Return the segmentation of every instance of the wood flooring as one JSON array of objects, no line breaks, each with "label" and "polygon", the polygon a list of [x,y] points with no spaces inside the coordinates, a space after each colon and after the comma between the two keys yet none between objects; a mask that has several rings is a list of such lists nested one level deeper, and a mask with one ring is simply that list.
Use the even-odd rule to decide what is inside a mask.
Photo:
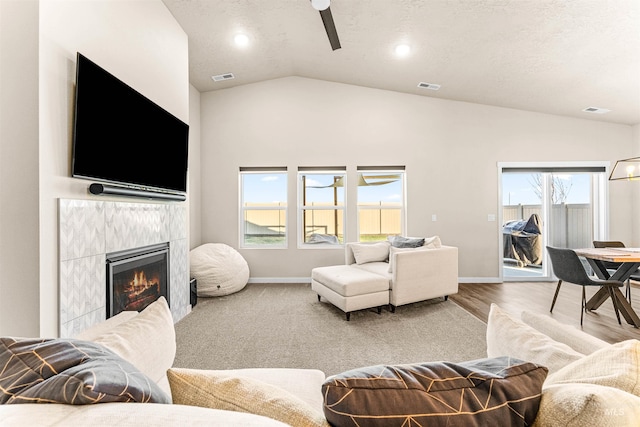
[{"label": "wood flooring", "polygon": [[[520,314],[523,310],[549,315],[560,322],[580,328],[581,297],[582,287],[568,283],[563,283],[552,314],[548,312],[550,308],[557,282],[506,282],[498,284],[474,283],[460,283],[459,288],[459,294],[449,296],[457,304],[486,323],[491,303],[495,303],[502,309],[519,318]],[[631,339],[640,339],[640,329],[631,326],[621,317],[622,325],[618,324],[610,298],[597,311],[585,312],[582,330],[609,343],[613,343]],[[632,298],[632,306],[636,312],[640,314],[640,287],[639,283],[634,283],[631,288]],[[587,300],[598,290],[587,288]]]}]

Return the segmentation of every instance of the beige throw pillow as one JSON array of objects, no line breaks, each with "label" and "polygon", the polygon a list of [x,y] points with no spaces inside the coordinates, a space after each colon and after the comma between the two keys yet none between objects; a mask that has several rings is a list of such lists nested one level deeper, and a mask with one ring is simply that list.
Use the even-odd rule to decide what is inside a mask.
[{"label": "beige throw pillow", "polygon": [[588,355],[598,350],[609,346],[609,343],[601,340],[578,329],[577,327],[561,323],[546,314],[535,313],[528,311],[521,312],[521,320],[525,323],[554,340],[566,344],[578,352],[582,354]]},{"label": "beige throw pillow", "polygon": [[565,344],[555,341],[523,322],[511,316],[495,304],[492,304],[489,312],[486,335],[487,345],[487,357],[509,356],[548,367],[550,375],[569,364],[585,357]]},{"label": "beige throw pillow", "polygon": [[173,368],[167,371],[171,391],[174,404],[187,405],[249,413],[268,417],[288,424],[295,427],[330,427],[323,415],[314,409],[308,404],[297,397],[278,387],[252,378],[236,376],[215,371]]},{"label": "beige throw pillow", "polygon": [[640,398],[615,388],[591,384],[583,384],[569,383],[550,386],[543,389],[542,397],[538,414],[534,423],[533,427],[580,427],[587,426],[610,427],[637,427],[640,423]]},{"label": "beige throw pillow", "polygon": [[[167,301],[164,297],[160,297],[133,318],[92,339],[92,341],[103,345],[131,363],[154,381],[162,384],[166,379],[166,370],[172,366],[176,352],[176,341],[173,320]],[[168,388],[164,391],[169,392]]]},{"label": "beige throw pillow", "polygon": [[365,243],[351,244],[351,246],[355,260],[357,265],[373,262],[385,262],[389,256],[389,250],[390,244],[387,242],[381,242],[377,243]]},{"label": "beige throw pillow", "polygon": [[423,246],[432,249],[440,248],[442,247],[441,240],[438,236],[435,236],[426,238]]},{"label": "beige throw pillow", "polygon": [[581,383],[594,384],[616,388],[640,397],[640,341],[633,339],[610,345],[568,365],[549,376],[545,382],[545,386],[570,383]]}]

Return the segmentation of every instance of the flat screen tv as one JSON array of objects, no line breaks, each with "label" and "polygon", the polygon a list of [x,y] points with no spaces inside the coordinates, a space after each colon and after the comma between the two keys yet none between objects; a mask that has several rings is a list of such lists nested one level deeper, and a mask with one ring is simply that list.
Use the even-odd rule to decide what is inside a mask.
[{"label": "flat screen tv", "polygon": [[187,190],[188,141],[189,126],[78,52],[77,57],[75,98],[75,112],[73,132],[72,176],[129,186],[136,188],[183,193]]}]

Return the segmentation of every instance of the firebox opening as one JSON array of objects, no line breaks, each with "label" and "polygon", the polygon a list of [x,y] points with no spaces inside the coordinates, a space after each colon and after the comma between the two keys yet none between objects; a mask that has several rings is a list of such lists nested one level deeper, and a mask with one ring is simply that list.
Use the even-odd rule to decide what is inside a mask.
[{"label": "firebox opening", "polygon": [[169,246],[167,243],[113,253],[107,255],[107,319],[123,311],[140,311],[163,295],[170,304],[169,293]]}]

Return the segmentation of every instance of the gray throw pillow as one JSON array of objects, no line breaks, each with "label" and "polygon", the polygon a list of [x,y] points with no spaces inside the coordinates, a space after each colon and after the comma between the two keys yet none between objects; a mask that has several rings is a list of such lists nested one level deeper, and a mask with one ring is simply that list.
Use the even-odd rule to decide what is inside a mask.
[{"label": "gray throw pillow", "polygon": [[93,342],[71,339],[25,339],[0,336],[0,404],[35,403],[59,403],[76,405],[115,402],[171,403],[169,396],[154,382],[131,364],[103,346]]},{"label": "gray throw pillow", "polygon": [[389,236],[388,239],[392,246],[398,248],[415,248],[423,246],[426,238],[415,238],[399,236]]}]

